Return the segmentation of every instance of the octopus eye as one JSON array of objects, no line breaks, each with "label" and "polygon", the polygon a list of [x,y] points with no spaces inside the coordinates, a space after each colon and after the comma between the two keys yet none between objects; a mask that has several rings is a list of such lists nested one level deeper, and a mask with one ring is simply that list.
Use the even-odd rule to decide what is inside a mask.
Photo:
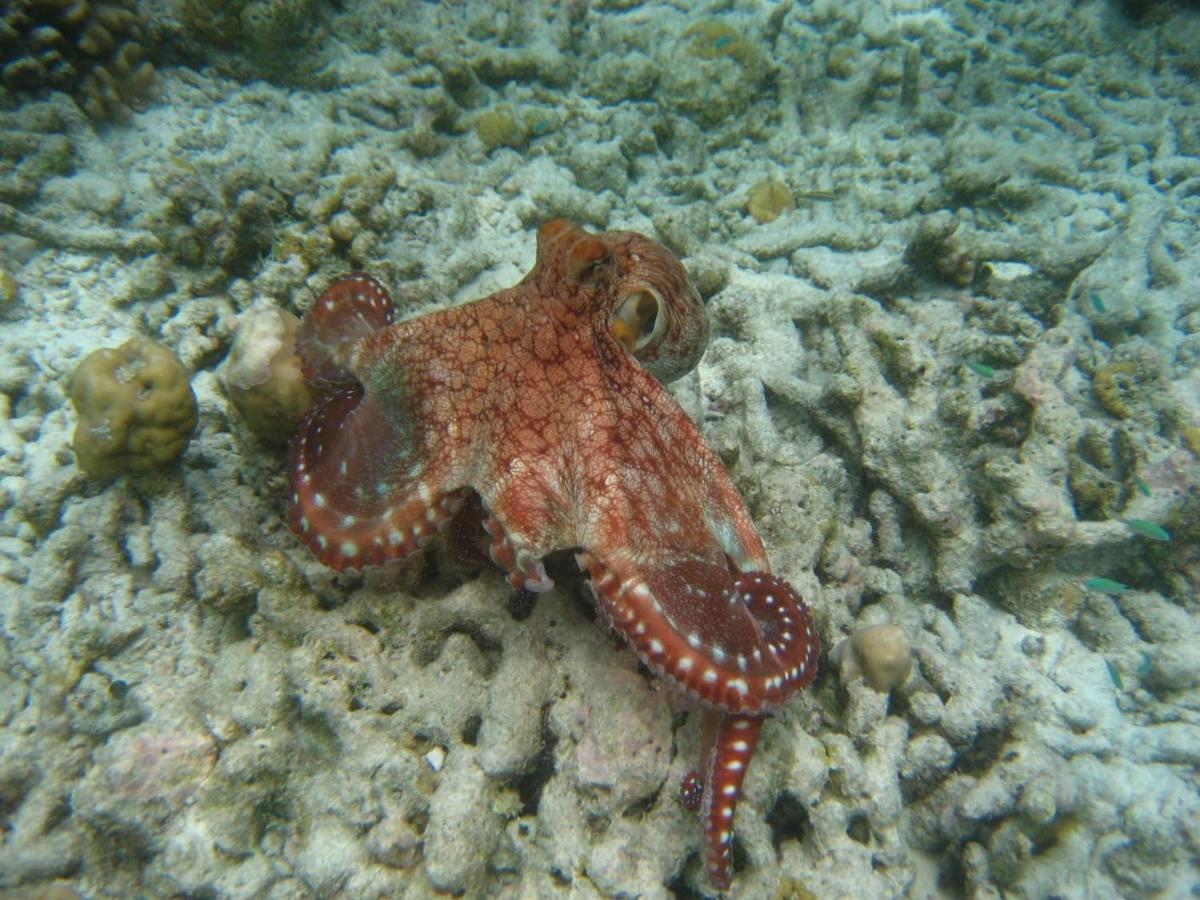
[{"label": "octopus eye", "polygon": [[658,337],[665,323],[665,316],[661,315],[662,305],[661,297],[653,289],[645,288],[630,294],[623,299],[617,308],[610,324],[613,335],[634,355]]}]

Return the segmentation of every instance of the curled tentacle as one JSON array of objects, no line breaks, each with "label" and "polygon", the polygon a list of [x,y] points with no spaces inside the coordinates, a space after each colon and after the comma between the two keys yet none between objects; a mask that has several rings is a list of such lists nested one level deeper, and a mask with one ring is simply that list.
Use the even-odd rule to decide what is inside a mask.
[{"label": "curled tentacle", "polygon": [[686,775],[681,787],[683,805],[701,814],[706,870],[713,885],[724,890],[731,882],[733,822],[746,767],[755,748],[765,712],[778,706],[815,678],[820,645],[809,608],[787,582],[765,571],[731,574],[727,567],[688,557],[654,569],[641,560],[626,570],[619,554],[603,560],[585,551],[577,559],[588,574],[600,608],[649,666],[707,705],[702,720],[700,769]]},{"label": "curled tentacle", "polygon": [[[414,554],[438,530],[446,525],[463,502],[468,492],[448,479],[452,460],[448,454],[429,453],[412,421],[413,416],[400,391],[387,391],[365,374],[380,349],[374,345],[380,335],[391,336],[404,326],[392,326],[393,306],[385,289],[372,277],[356,273],[334,283],[318,299],[303,321],[297,340],[303,371],[314,387],[315,398],[291,447],[289,526],[323,563],[340,570],[379,565]],[[384,388],[418,378],[417,372],[401,369]]]},{"label": "curled tentacle", "polygon": [[624,635],[647,665],[701,701],[728,712],[761,713],[777,707],[815,677],[819,643],[808,608],[786,581],[765,572],[740,573],[734,580],[727,568],[703,560],[685,559],[656,570],[640,567],[622,577],[622,560],[612,557],[603,560],[588,552],[579,555],[579,564],[588,572],[599,605],[616,629]]},{"label": "curled tentacle", "polygon": [[310,382],[328,381],[337,382],[348,379],[354,347],[365,337],[392,324],[394,320],[394,306],[387,291],[379,281],[369,274],[356,272],[341,278],[329,286],[317,300],[303,321],[297,339],[303,374]]}]

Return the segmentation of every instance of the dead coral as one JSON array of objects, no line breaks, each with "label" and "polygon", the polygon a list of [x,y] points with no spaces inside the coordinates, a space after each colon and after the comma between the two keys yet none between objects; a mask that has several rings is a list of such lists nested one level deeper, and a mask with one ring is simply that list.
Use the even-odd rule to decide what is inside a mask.
[{"label": "dead coral", "polygon": [[76,228],[26,214],[5,203],[0,202],[0,230],[22,235],[46,246],[85,251],[109,251],[127,255],[136,255],[157,252],[163,247],[157,236],[153,232],[137,229],[121,229],[96,226],[92,227]]},{"label": "dead coral", "polygon": [[248,276],[269,251],[277,236],[277,224],[288,205],[281,192],[264,178],[258,167],[246,164],[228,168],[215,178],[208,172],[181,165],[172,167],[156,178],[156,183],[168,201],[155,228],[175,258],[184,264],[204,271],[204,285],[218,287],[230,276]]},{"label": "dead coral", "polygon": [[264,303],[254,307],[243,314],[228,358],[222,372],[222,379],[230,398],[250,430],[266,443],[284,444],[295,435],[301,418],[312,397],[303,378],[295,345],[299,321],[294,315]]},{"label": "dead coral", "polygon": [[972,255],[957,235],[959,223],[950,213],[942,212],[922,218],[916,233],[905,252],[905,261],[916,271],[960,287],[965,287],[972,283],[975,272],[975,262]]},{"label": "dead coral", "polygon": [[74,120],[81,118],[73,102],[59,94],[54,100],[24,103],[18,110],[0,112],[0,202],[20,203],[38,195],[45,182],[56,176],[69,174],[75,166],[75,149],[67,133]]},{"label": "dead coral", "polygon": [[732,25],[719,19],[703,19],[692,24],[682,32],[664,69],[661,86],[663,100],[679,112],[693,118],[703,126],[715,125],[735,115],[744,115],[757,98],[757,88],[765,68],[760,51],[744,34]]},{"label": "dead coral", "polygon": [[314,23],[318,19],[315,0],[235,0],[215,4],[204,0],[182,0],[179,9],[186,54],[242,76],[263,74],[275,77],[293,77],[309,67],[300,51],[308,46],[315,32]]},{"label": "dead coral", "polygon": [[1137,396],[1138,376],[1138,366],[1132,360],[1110,363],[1098,369],[1093,377],[1093,387],[1097,397],[1106,411],[1119,418],[1127,418],[1132,417]]},{"label": "dead coral", "polygon": [[7,6],[0,23],[0,80],[9,90],[34,92],[49,88],[71,92],[84,110],[95,119],[126,120],[149,104],[157,90],[154,65],[145,59],[143,28],[146,19],[134,0],[108,0],[94,3],[87,0],[16,0]]}]

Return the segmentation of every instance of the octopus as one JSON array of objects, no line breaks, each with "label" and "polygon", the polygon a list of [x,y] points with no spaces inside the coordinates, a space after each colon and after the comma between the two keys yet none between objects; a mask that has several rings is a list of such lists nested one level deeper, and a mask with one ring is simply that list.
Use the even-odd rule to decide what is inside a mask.
[{"label": "octopus", "polygon": [[307,314],[296,341],[305,376],[317,395],[291,447],[289,522],[291,529],[322,562],[337,570],[379,566],[417,554],[435,534],[464,519],[480,523],[488,554],[515,589],[542,593],[553,586],[542,559],[554,550],[573,549],[603,620],[626,640],[644,664],[700,704],[700,761],[680,785],[684,805],[700,814],[705,871],[713,886],[723,891],[731,885],[733,824],[744,776],[766,716],[815,678],[820,644],[809,608],[789,583],[771,573],[764,545],[733,482],[692,421],[663,386],[694,369],[707,345],[708,325],[703,302],[678,259],[661,244],[633,231],[590,233],[567,221],[552,220],[539,227],[534,266],[516,286],[467,304],[397,322],[388,291],[372,276],[357,272],[332,283]]}]

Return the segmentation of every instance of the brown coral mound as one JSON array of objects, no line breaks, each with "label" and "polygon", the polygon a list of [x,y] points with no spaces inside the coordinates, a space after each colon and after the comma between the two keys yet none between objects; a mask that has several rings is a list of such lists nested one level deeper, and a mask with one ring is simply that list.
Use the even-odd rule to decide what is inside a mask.
[{"label": "brown coral mound", "polygon": [[134,337],[117,349],[100,349],[86,356],[74,375],[70,397],[80,417],[72,442],[79,468],[92,478],[105,481],[125,472],[142,472],[162,466],[177,458],[186,449],[196,424],[197,406],[184,366],[171,350],[147,338]]},{"label": "brown coral mound", "polygon": [[4,10],[0,22],[0,80],[9,90],[34,92],[48,88],[71,92],[87,113],[97,119],[127,120],[133,112],[143,110],[153,98],[157,86],[153,64],[144,59],[143,36],[144,16],[134,0],[16,0],[2,5]]}]

